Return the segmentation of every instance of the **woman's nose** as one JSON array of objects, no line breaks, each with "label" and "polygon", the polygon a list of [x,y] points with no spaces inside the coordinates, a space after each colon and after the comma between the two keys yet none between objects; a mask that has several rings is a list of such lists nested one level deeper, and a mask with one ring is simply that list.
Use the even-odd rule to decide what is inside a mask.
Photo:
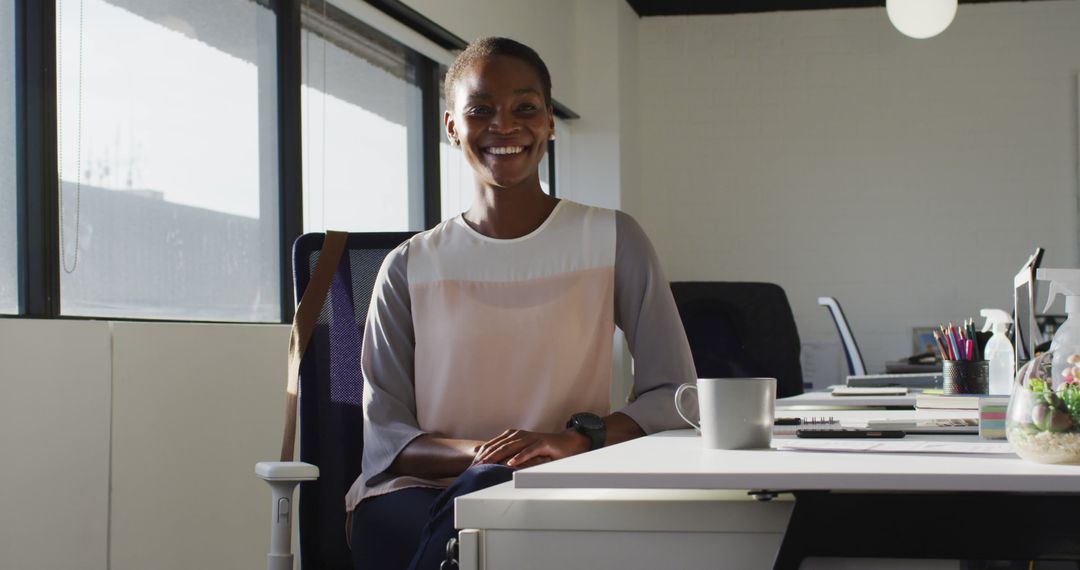
[{"label": "woman's nose", "polygon": [[509,109],[497,111],[488,127],[490,131],[500,133],[511,133],[517,131],[520,127],[512,112]]}]

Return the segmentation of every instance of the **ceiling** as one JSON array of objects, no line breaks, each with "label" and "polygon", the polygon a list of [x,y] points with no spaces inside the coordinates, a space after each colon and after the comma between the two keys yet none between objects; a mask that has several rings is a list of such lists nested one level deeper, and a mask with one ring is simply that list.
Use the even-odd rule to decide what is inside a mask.
[{"label": "ceiling", "polygon": [[[816,10],[843,8],[884,7],[886,0],[626,0],[640,17],[657,16],[727,14],[785,11]],[[1012,1],[1037,1],[1035,0],[959,0],[964,4]]]}]

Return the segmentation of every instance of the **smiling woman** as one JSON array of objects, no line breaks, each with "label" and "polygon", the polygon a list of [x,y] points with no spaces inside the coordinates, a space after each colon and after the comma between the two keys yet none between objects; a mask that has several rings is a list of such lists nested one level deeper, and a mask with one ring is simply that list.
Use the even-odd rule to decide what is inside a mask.
[{"label": "smiling woman", "polygon": [[[437,568],[452,534],[454,497],[510,479],[513,471],[682,425],[672,406],[676,385],[696,379],[689,348],[671,293],[649,241],[635,221],[624,213],[560,200],[544,192],[538,173],[554,130],[550,74],[534,50],[507,38],[485,38],[471,43],[449,68],[445,83],[446,110],[443,120],[446,136],[460,150],[474,177],[474,199],[468,210],[407,241],[387,256],[375,285],[363,339],[364,451],[362,473],[345,497],[352,523],[352,548],[356,568]],[[623,329],[635,359],[634,402],[613,413],[609,403],[614,327]]]}]

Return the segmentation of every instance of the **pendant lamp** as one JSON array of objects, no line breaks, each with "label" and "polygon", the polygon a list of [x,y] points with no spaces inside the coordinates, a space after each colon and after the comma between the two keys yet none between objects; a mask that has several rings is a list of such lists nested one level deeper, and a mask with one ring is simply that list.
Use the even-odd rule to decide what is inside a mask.
[{"label": "pendant lamp", "polygon": [[939,34],[947,28],[953,20],[957,10],[958,0],[886,0],[886,8],[889,19],[896,29],[907,36],[918,39],[930,38]]}]

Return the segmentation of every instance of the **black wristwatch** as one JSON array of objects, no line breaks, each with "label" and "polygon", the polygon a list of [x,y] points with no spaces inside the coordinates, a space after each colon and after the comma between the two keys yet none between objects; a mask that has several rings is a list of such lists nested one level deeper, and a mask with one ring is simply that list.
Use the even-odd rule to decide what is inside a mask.
[{"label": "black wristwatch", "polygon": [[606,441],[606,426],[602,418],[596,414],[585,412],[574,414],[567,423],[566,428],[573,429],[586,436],[590,442],[590,451],[603,447]]}]

